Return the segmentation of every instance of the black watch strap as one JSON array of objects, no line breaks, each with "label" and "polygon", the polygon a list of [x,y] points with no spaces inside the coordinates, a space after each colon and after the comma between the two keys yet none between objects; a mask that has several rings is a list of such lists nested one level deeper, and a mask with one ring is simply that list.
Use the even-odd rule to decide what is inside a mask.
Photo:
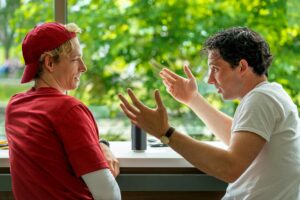
[{"label": "black watch strap", "polygon": [[100,138],[99,143],[102,143],[109,147],[110,147],[110,145],[108,141],[103,139],[101,139]]},{"label": "black watch strap", "polygon": [[173,133],[174,133],[175,129],[176,128],[170,127],[167,131],[165,135],[166,137],[170,138]]}]

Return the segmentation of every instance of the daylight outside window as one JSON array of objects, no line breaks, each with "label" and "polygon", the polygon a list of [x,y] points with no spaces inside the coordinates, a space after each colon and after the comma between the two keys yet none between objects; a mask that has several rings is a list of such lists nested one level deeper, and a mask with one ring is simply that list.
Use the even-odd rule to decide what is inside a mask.
[{"label": "daylight outside window", "polygon": [[[231,116],[239,102],[229,102],[223,101],[214,88],[206,83],[207,77],[207,59],[200,52],[203,43],[208,36],[222,29],[234,26],[247,26],[260,33],[264,36],[270,45],[275,58],[269,74],[270,81],[276,81],[282,84],[300,109],[300,76],[299,72],[300,36],[300,16],[299,12],[300,4],[297,0],[286,1],[282,0],[266,1],[243,0],[238,2],[231,0],[212,2],[208,0],[183,1],[179,0],[127,0],[105,1],[84,0],[80,1],[68,0],[68,22],[75,22],[83,31],[79,37],[83,47],[83,54],[88,70],[81,78],[81,83],[78,89],[69,93],[84,102],[92,111],[97,121],[101,136],[110,140],[128,140],[130,136],[130,122],[121,111],[117,94],[126,92],[126,88],[130,87],[146,105],[156,107],[153,95],[154,89],[159,89],[170,117],[170,123],[179,130],[201,140],[215,140],[195,114],[184,105],[177,102],[168,94],[158,73],[163,67],[167,67],[184,76],[183,67],[186,64],[190,66],[197,79],[200,92],[215,106]],[[9,0],[0,0],[0,130],[0,139],[5,139],[4,126],[4,113],[5,107],[12,94],[31,88],[31,84],[20,85],[19,81],[23,71],[24,63],[21,53],[21,42],[25,35],[34,25],[44,22],[54,20],[53,0]]]},{"label": "daylight outside window", "polygon": [[39,0],[0,0],[0,76],[0,140],[5,140],[4,119],[5,108],[11,95],[29,89],[32,85],[32,83],[21,85],[20,82],[20,78],[23,72],[24,64],[22,56],[21,44],[25,34],[37,24],[47,21],[53,20],[54,16],[53,4],[53,0],[47,0],[43,1]]}]

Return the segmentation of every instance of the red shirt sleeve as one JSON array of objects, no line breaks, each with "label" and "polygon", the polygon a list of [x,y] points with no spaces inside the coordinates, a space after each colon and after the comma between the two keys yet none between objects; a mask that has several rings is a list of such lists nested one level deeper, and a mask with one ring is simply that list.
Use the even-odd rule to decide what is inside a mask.
[{"label": "red shirt sleeve", "polygon": [[67,157],[77,177],[81,176],[84,174],[104,168],[108,168],[107,162],[104,156],[98,141],[99,141],[98,129],[95,121],[93,116],[86,106],[80,104],[73,107],[68,111],[62,115],[56,127],[56,131],[63,144]]}]

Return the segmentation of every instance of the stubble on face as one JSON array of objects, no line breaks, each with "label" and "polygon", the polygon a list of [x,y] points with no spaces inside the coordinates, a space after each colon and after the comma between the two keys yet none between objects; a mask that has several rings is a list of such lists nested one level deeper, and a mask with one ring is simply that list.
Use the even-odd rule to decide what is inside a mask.
[{"label": "stubble on face", "polygon": [[212,74],[211,81],[210,83],[214,85],[220,94],[222,95],[223,99],[229,100],[230,99],[234,99],[238,96],[237,92],[239,85],[240,81],[239,83],[238,77],[235,71],[232,67],[228,62],[223,59],[218,50],[213,50],[208,52],[208,64]]}]

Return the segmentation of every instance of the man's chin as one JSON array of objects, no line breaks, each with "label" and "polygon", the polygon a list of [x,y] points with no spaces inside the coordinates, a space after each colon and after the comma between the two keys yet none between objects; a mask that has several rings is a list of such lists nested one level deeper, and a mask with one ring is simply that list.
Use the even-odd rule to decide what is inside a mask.
[{"label": "man's chin", "polygon": [[67,89],[70,90],[74,90],[78,88],[80,84],[79,83],[78,81],[77,83],[72,86],[69,88]]},{"label": "man's chin", "polygon": [[225,100],[232,100],[236,99],[236,97],[228,96],[227,94],[227,96],[223,94],[221,94],[222,99]]},{"label": "man's chin", "polygon": [[80,81],[77,81],[75,85],[74,89],[77,89],[79,87],[80,83]]}]

